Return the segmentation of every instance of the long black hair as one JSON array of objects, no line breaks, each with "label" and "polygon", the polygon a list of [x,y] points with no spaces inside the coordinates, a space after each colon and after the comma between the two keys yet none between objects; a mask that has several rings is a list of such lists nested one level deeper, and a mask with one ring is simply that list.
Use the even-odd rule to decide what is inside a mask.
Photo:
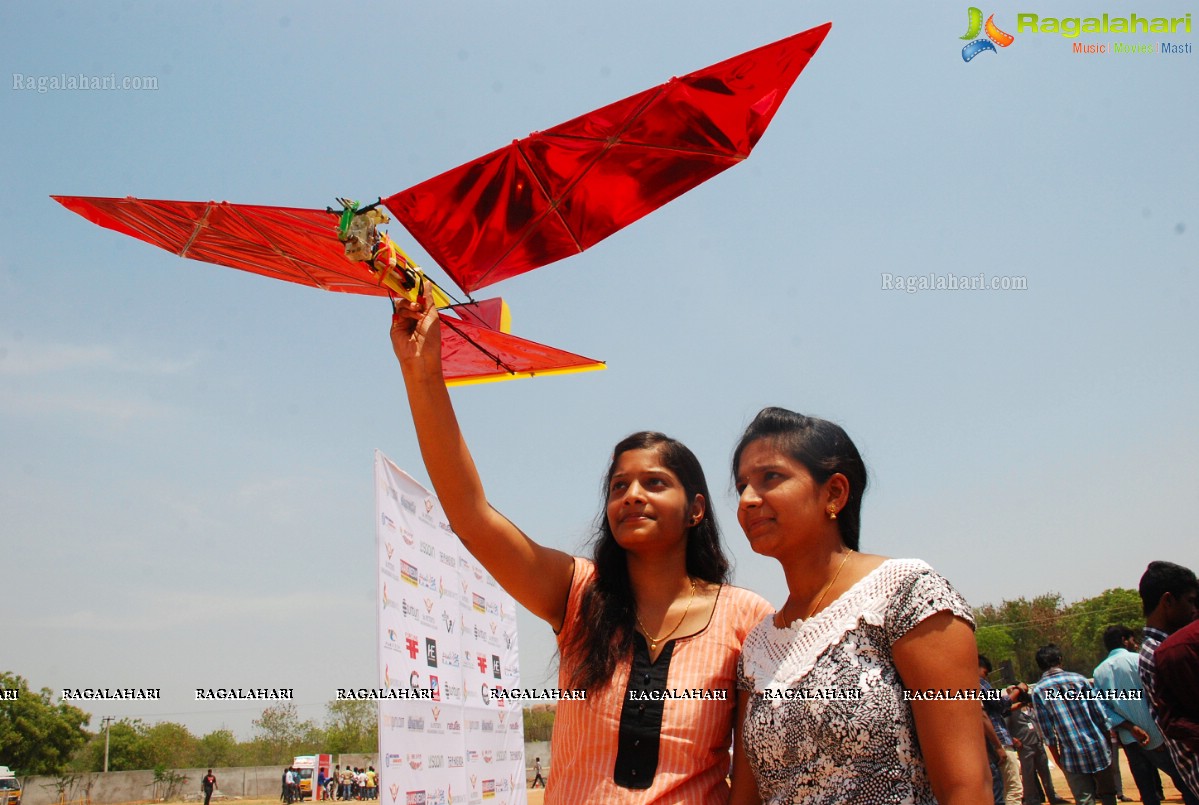
[{"label": "long black hair", "polygon": [[686,571],[693,578],[719,584],[727,582],[729,563],[724,553],[708,487],[701,465],[691,450],[680,442],[657,432],[642,431],[628,436],[615,446],[602,489],[603,506],[596,525],[593,554],[596,571],[594,582],[582,595],[577,626],[562,653],[572,658],[568,666],[572,687],[578,689],[602,689],[611,680],[618,660],[632,653],[636,613],[636,605],[628,570],[626,551],[616,541],[606,515],[611,480],[621,455],[627,451],[641,449],[655,450],[663,466],[673,472],[682,485],[688,504],[701,494],[705,502],[702,518],[686,530]]},{"label": "long black hair", "polygon": [[849,481],[849,496],[845,507],[837,513],[836,521],[843,543],[852,550],[859,549],[862,498],[867,485],[867,469],[856,447],[842,427],[830,421],[800,414],[779,407],[769,407],[761,410],[747,428],[735,449],[732,461],[733,477],[737,476],[741,455],[749,443],[765,438],[778,449],[804,466],[818,484],[822,484],[834,474],[841,473]]}]

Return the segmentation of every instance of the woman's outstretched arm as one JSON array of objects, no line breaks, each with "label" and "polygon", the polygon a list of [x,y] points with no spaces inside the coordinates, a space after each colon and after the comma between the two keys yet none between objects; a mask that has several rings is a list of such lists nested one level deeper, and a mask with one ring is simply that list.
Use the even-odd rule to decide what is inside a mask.
[{"label": "woman's outstretched arm", "polygon": [[573,570],[573,558],[568,554],[536,543],[488,503],[477,469],[459,427],[442,372],[440,319],[431,298],[426,294],[415,302],[399,300],[391,329],[392,344],[403,373],[408,400],[426,470],[453,529],[465,546],[519,603],[558,630],[562,626]]}]

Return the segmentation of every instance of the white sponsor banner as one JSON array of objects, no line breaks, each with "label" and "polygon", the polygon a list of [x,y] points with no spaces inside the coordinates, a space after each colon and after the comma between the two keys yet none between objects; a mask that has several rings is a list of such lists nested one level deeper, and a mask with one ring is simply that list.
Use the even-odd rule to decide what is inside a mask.
[{"label": "white sponsor banner", "polygon": [[380,802],[384,805],[526,804],[521,703],[493,696],[495,689],[519,687],[515,604],[456,539],[435,496],[377,451],[375,464],[378,566],[378,671],[381,690],[413,691],[404,698],[382,699],[379,706]]}]

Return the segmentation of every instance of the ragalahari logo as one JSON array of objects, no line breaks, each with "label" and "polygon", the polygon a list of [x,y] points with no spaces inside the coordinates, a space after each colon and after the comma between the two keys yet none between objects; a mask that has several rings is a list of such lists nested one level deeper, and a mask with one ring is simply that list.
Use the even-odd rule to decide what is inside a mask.
[{"label": "ragalahari logo", "polygon": [[[968,11],[969,19],[967,32],[959,39],[970,40],[962,49],[962,57],[965,62],[969,62],[976,56],[985,51],[997,52],[996,46],[1007,48],[1014,40],[1013,36],[1001,30],[995,23],[993,14],[987,17],[984,24],[982,11],[976,7],[970,7]],[[985,32],[986,36],[980,38],[979,34]]]}]

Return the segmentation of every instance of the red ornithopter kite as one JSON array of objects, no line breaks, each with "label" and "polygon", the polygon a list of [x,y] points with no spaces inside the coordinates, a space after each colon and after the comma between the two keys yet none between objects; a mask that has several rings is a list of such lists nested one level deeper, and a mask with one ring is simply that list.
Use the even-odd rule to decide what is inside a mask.
[{"label": "red ornithopter kite", "polygon": [[458,303],[434,284],[434,300],[444,313],[443,366],[449,384],[602,368],[604,363],[509,335],[506,305],[499,298],[476,302],[470,292],[580,252],[750,155],[792,85],[822,42],[832,24],[825,24],[668,82],[526,138],[366,207],[341,199],[342,209],[319,210],[220,203],[54,196],[55,200],[96,224],[135,237],[179,255],[333,291],[415,298],[428,278],[378,226],[390,220],[380,207],[390,211],[466,295],[469,302]]}]

